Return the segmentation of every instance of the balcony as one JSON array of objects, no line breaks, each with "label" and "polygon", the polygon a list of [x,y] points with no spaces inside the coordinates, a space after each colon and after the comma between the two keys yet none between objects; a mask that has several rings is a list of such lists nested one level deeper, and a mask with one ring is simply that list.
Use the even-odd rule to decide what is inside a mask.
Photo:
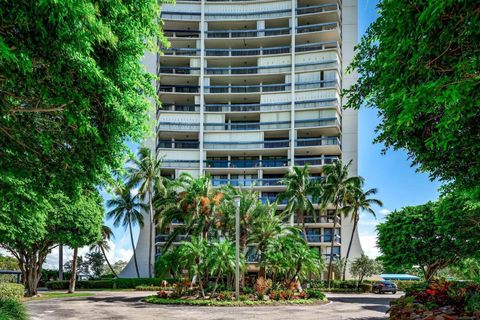
[{"label": "balcony", "polygon": [[237,160],[205,160],[205,168],[249,168],[272,167],[287,167],[289,162],[287,158],[282,159],[271,159],[261,160],[257,159]]},{"label": "balcony", "polygon": [[198,149],[199,147],[199,141],[179,140],[171,141],[173,140],[159,140],[157,143],[157,149]]},{"label": "balcony", "polygon": [[189,85],[160,85],[158,88],[158,93],[162,92],[165,93],[198,93],[200,88],[199,86]]},{"label": "balcony", "polygon": [[157,132],[158,131],[162,131],[160,130],[167,131],[171,130],[176,131],[199,131],[200,127],[200,123],[192,123],[172,122],[158,122]]},{"label": "balcony", "polygon": [[161,108],[157,108],[157,118],[162,111],[169,111],[188,112],[199,112],[200,110],[200,105],[198,104],[187,105],[177,104],[162,104]]},{"label": "balcony", "polygon": [[338,23],[336,22],[330,22],[328,23],[322,23],[310,25],[305,25],[296,27],[297,32],[298,34],[316,32],[330,31],[334,30],[338,28]]},{"label": "balcony", "polygon": [[342,146],[338,137],[324,137],[322,138],[305,138],[297,139],[296,142],[296,146],[298,147],[319,146],[328,146],[337,145]]},{"label": "balcony", "polygon": [[[291,90],[291,83],[279,83],[277,84],[249,85],[213,85],[205,87],[206,91],[205,93],[253,93],[276,92],[283,92]],[[339,86],[338,80],[334,79],[330,80],[324,80],[320,81],[304,82],[296,83],[295,88],[297,90],[304,90],[326,88],[338,88]],[[173,92],[178,92],[178,90],[174,90]]]},{"label": "balcony", "polygon": [[[205,111],[210,112],[248,112],[269,111],[290,110],[291,106],[291,102],[281,102],[279,103],[263,103],[241,104],[206,104]],[[327,99],[323,99],[303,101],[299,101],[295,102],[295,109],[323,108],[327,108],[336,107],[338,104],[338,100],[335,98],[331,98]],[[195,107],[189,107],[192,109]],[[163,109],[165,110],[165,106]]]},{"label": "balcony", "polygon": [[263,149],[284,148],[288,148],[290,145],[289,140],[267,140],[263,141],[239,142],[217,142],[205,141],[204,144],[205,149],[210,150],[225,150],[230,149],[234,150],[243,149]]},{"label": "balcony", "polygon": [[164,35],[167,37],[186,38],[199,38],[201,32],[198,30],[179,30],[169,29],[165,29],[164,31]]},{"label": "balcony", "polygon": [[286,129],[290,128],[290,121],[282,121],[278,122],[255,122],[233,123],[205,123],[204,127],[205,130],[218,131],[237,131],[260,130],[267,130],[282,129]]},{"label": "balcony", "polygon": [[339,160],[339,156],[320,156],[322,157],[308,158],[295,158],[295,166],[306,166],[304,165],[313,166],[321,166],[331,164]]},{"label": "balcony", "polygon": [[279,178],[267,178],[261,179],[257,178],[251,179],[242,179],[212,178],[212,185],[215,186],[229,185],[234,186],[245,187],[258,186],[256,187],[273,186],[282,186],[283,179]]},{"label": "balcony", "polygon": [[[240,49],[205,49],[205,55],[210,57],[219,56],[244,56],[267,55],[285,54],[291,52],[291,46],[279,46],[277,47],[254,48]],[[298,52],[319,51],[336,49],[340,51],[340,44],[335,41],[330,41],[328,42],[323,42],[304,44],[295,46],[295,51]],[[164,55],[169,56],[200,56],[202,50],[195,48],[163,48]]]},{"label": "balcony", "polygon": [[[320,235],[322,234],[308,234],[308,231],[306,236],[307,238],[307,242],[312,243],[330,243],[332,240],[332,236],[328,234]],[[340,244],[341,242],[340,237],[339,235],[335,235],[335,239],[334,243]]]},{"label": "balcony", "polygon": [[[271,196],[266,197],[262,196],[260,199],[263,204],[272,203],[276,201],[277,201],[277,197]],[[276,202],[280,205],[284,205],[288,204],[288,199],[285,199],[281,201]]]},{"label": "balcony", "polygon": [[[230,75],[253,74],[267,74],[282,73],[286,73],[291,71],[291,65],[266,66],[233,67],[219,67],[211,68],[213,67],[206,68],[206,74],[211,75]],[[336,60],[328,60],[319,62],[307,63],[295,64],[296,71],[333,68],[339,67]],[[183,70],[183,69],[179,72],[186,72],[189,70]],[[192,69],[200,69],[198,68],[189,68]]]},{"label": "balcony", "polygon": [[170,66],[160,66],[159,71],[160,74],[168,74],[189,75],[199,75],[200,73],[200,68],[194,67],[190,67]]},{"label": "balcony", "polygon": [[[312,224],[324,224],[328,223],[329,224],[333,224],[334,222],[334,216],[305,216],[304,219],[305,223]],[[339,217],[338,215],[337,224],[340,225],[341,219],[340,215]]]},{"label": "balcony", "polygon": [[205,32],[207,38],[234,38],[257,37],[273,36],[282,35],[288,35],[291,31],[291,27],[282,27],[280,28],[256,29],[245,30],[239,29],[241,30],[213,30]]},{"label": "balcony", "polygon": [[163,159],[162,162],[162,168],[199,168],[200,161],[198,160],[175,160]]},{"label": "balcony", "polygon": [[301,15],[317,13],[333,12],[338,10],[340,9],[338,5],[339,4],[334,4],[330,3],[332,4],[324,4],[312,6],[308,6],[296,8],[296,11],[297,15]]},{"label": "balcony", "polygon": [[[169,234],[159,234],[161,235],[157,235],[155,238],[156,243],[164,243],[168,241],[168,239],[172,236]],[[178,235],[174,237],[173,242],[191,241],[191,236],[182,235]]]}]

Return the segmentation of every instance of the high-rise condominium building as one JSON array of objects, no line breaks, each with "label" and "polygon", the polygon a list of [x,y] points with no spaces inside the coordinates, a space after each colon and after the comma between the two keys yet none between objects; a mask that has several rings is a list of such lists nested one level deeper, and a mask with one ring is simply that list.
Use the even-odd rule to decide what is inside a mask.
[{"label": "high-rise condominium building", "polygon": [[[350,174],[357,175],[357,112],[352,110],[342,110],[341,90],[355,82],[356,74],[346,74],[345,70],[352,58],[357,38],[357,0],[177,0],[175,4],[164,5],[162,9],[163,30],[171,45],[160,55],[148,55],[145,60],[147,67],[161,77],[156,87],[163,107],[156,110],[157,134],[154,148],[164,164],[163,174],[176,178],[184,171],[193,175],[210,174],[214,186],[228,184],[245,188],[254,188],[261,192],[262,201],[273,201],[284,188],[281,180],[292,166],[308,165],[313,178],[321,177],[323,167],[337,160],[348,162],[353,160]],[[335,238],[334,254],[344,256],[352,228],[350,219],[342,219],[339,229],[333,230],[333,209],[318,213],[316,220],[313,216],[305,216],[308,242],[325,255],[329,254],[331,237]],[[147,276],[148,246],[148,225],[139,235],[137,259],[143,276]],[[355,234],[351,257],[356,257],[362,252],[357,234]],[[167,236],[163,229],[156,234],[157,254]],[[135,276],[133,260],[121,275]],[[252,250],[246,257],[253,262],[255,254]],[[278,209],[285,208],[283,202]]]}]

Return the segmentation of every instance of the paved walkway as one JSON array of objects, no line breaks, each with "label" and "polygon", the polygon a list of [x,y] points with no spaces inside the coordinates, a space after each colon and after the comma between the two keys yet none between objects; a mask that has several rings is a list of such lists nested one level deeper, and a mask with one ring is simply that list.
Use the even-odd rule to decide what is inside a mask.
[{"label": "paved walkway", "polygon": [[27,305],[33,320],[96,319],[112,319],[116,320],[133,319],[143,320],[158,319],[184,320],[188,319],[203,320],[237,320],[250,319],[273,320],[313,320],[320,319],[324,320],[359,319],[365,319],[378,320],[387,318],[385,314],[391,299],[401,296],[388,294],[379,295],[367,294],[358,295],[350,294],[328,294],[329,299],[333,302],[325,305],[301,306],[272,306],[250,307],[199,307],[154,305],[143,303],[141,298],[155,293],[143,292],[96,292],[95,296],[63,299],[56,299],[28,302]]}]

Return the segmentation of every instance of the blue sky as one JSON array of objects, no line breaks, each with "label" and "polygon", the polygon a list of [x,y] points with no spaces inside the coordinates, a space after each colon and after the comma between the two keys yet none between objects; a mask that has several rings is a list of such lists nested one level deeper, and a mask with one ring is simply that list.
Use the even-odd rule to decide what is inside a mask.
[{"label": "blue sky", "polygon": [[[378,144],[372,144],[375,134],[374,130],[379,121],[376,111],[371,109],[361,109],[359,113],[359,174],[365,178],[367,188],[379,188],[377,198],[383,201],[385,207],[377,209],[377,219],[363,215],[359,227],[359,232],[364,252],[374,258],[378,253],[375,244],[375,226],[384,219],[385,215],[394,210],[405,206],[421,204],[436,199],[438,195],[437,190],[440,185],[438,182],[431,182],[426,174],[417,173],[405,153],[401,151],[390,151],[385,155],[380,154],[383,146]],[[132,255],[132,251],[128,234],[123,228],[114,228],[108,220],[106,224],[112,227],[115,234],[115,239],[111,244],[111,250],[108,257],[114,261],[121,260],[128,261]],[[376,16],[376,0],[359,0],[358,4],[359,16],[359,39]],[[47,261],[47,267],[56,267],[58,256],[56,249],[49,257]],[[135,242],[138,236],[138,228],[134,231]],[[65,261],[71,253],[67,249]]]}]

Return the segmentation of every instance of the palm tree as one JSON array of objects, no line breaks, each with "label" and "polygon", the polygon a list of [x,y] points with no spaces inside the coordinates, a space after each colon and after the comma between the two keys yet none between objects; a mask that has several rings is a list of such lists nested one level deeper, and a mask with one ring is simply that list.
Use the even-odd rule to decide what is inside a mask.
[{"label": "palm tree", "polygon": [[111,265],[106,255],[106,252],[110,250],[110,245],[109,247],[108,241],[114,238],[114,236],[113,232],[110,227],[106,226],[107,225],[102,225],[101,232],[102,236],[100,240],[90,246],[90,251],[99,251],[103,254],[104,258],[114,277],[118,277],[115,271]]},{"label": "palm tree", "polygon": [[357,228],[361,212],[364,211],[369,213],[376,217],[375,213],[371,205],[376,205],[382,208],[383,204],[380,200],[373,198],[369,198],[374,195],[379,191],[375,188],[372,188],[366,191],[363,191],[364,180],[360,177],[357,182],[358,184],[354,189],[342,210],[345,217],[351,216],[350,217],[353,222],[353,226],[351,236],[348,247],[344,263],[343,274],[343,280],[345,280],[346,274],[346,270],[349,256],[354,235]]},{"label": "palm tree", "polygon": [[149,224],[149,240],[148,271],[150,279],[153,275],[153,248],[155,223],[154,222],[154,216],[153,201],[155,190],[159,190],[164,189],[163,183],[163,179],[161,175],[161,166],[162,162],[161,159],[156,159],[155,155],[153,155],[150,149],[143,147],[139,149],[139,157],[131,160],[132,166],[128,168],[129,178],[129,183],[133,186],[138,186],[140,195],[143,201],[146,197],[148,202]]},{"label": "palm tree", "polygon": [[333,268],[334,251],[334,247],[338,222],[339,209],[344,206],[349,198],[355,187],[358,183],[358,177],[349,177],[348,171],[351,161],[345,166],[341,161],[337,161],[333,164],[324,168],[324,172],[326,176],[322,183],[323,187],[322,207],[325,207],[329,204],[333,204],[335,209],[333,228],[331,236],[331,245],[327,278],[328,288],[330,288]]},{"label": "palm tree", "polygon": [[292,233],[299,233],[297,228],[285,225],[283,221],[285,217],[284,215],[278,215],[276,211],[277,207],[276,203],[273,204],[260,205],[254,220],[251,226],[251,233],[247,241],[249,243],[256,244],[257,251],[260,255],[260,264],[259,277],[265,277],[265,265],[263,261],[267,246],[280,237]]},{"label": "palm tree", "polygon": [[296,214],[297,216],[298,223],[301,223],[304,239],[306,239],[305,220],[305,213],[314,213],[313,203],[312,205],[311,198],[315,188],[314,184],[310,178],[307,165],[302,168],[298,167],[293,167],[293,170],[289,172],[282,182],[286,185],[287,190],[279,195],[279,201],[287,199],[288,203],[285,210],[290,216]]},{"label": "palm tree", "polygon": [[138,224],[141,228],[144,225],[142,211],[146,209],[146,207],[139,198],[138,194],[132,195],[130,188],[122,187],[115,188],[116,193],[116,197],[107,201],[107,207],[112,210],[107,212],[107,218],[114,219],[114,226],[117,227],[121,224],[125,229],[129,228],[134,260],[137,275],[138,279],[140,276],[136,254],[135,244],[134,243],[132,227]]},{"label": "palm tree", "polygon": [[199,285],[201,293],[203,298],[205,297],[205,293],[203,285],[203,275],[206,268],[206,258],[207,244],[206,240],[196,237],[192,237],[191,241],[187,241],[182,243],[179,250],[181,259],[183,262],[183,267],[188,270],[191,276],[198,280]]},{"label": "palm tree", "polygon": [[[219,279],[225,274],[231,273],[235,272],[236,262],[236,255],[235,246],[231,242],[227,241],[220,242],[216,241],[210,247],[209,253],[207,256],[207,264],[210,271],[212,275],[216,275],[214,286],[211,295],[215,295],[217,288]],[[244,261],[243,258],[240,262],[243,270]]]}]

